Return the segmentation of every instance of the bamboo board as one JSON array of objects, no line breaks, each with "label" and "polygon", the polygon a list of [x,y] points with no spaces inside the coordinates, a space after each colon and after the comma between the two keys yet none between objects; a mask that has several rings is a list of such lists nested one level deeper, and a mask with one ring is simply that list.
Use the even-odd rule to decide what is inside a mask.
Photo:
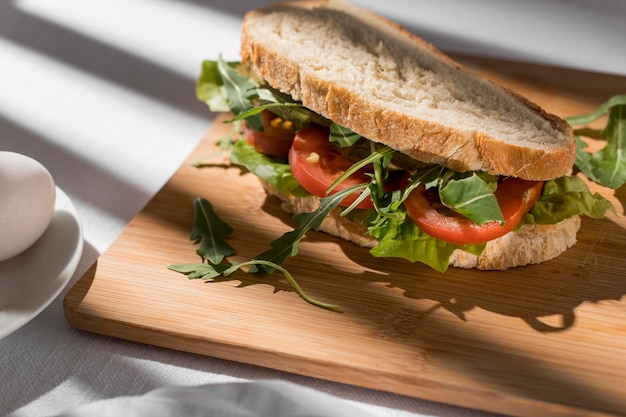
[{"label": "bamboo board", "polygon": [[[371,257],[367,250],[314,231],[307,235],[297,256],[284,264],[308,294],[320,300],[341,305],[341,313],[316,308],[300,299],[279,276],[254,279],[239,273],[211,284],[189,279],[166,268],[166,264],[196,262],[195,244],[189,240],[193,219],[192,200],[197,197],[207,197],[219,215],[236,230],[228,242],[238,251],[233,261],[243,261],[267,249],[270,241],[295,226],[291,218],[280,211],[277,201],[266,197],[255,177],[231,166],[193,167],[190,162],[213,152],[213,143],[230,129],[218,120],[189,159],[84,276],[71,288],[64,301],[66,319],[75,328],[121,338],[420,398],[518,416],[626,415],[626,250],[626,219],[621,215],[597,221],[584,218],[578,243],[561,257],[543,264],[493,273],[453,269],[442,275],[420,264]],[[626,91],[626,78],[460,57],[468,67],[518,91],[560,116],[587,113],[613,94]],[[621,214],[624,191],[612,192],[597,188],[611,198]]]}]

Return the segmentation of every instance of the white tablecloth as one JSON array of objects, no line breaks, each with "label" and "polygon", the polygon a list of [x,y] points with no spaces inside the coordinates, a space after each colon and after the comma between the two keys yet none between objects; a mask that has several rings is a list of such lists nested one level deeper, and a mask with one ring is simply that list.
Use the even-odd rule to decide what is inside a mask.
[{"label": "white tablecloth", "polygon": [[[98,400],[129,395],[139,395],[160,387],[185,386],[265,379],[281,379],[333,394],[378,416],[479,416],[485,413],[275,371],[227,361],[153,347],[77,331],[68,326],[62,314],[62,297],[176,170],[201,139],[214,118],[194,97],[194,85],[202,60],[222,55],[229,60],[238,58],[240,19],[247,8],[271,2],[131,0],[9,0],[0,2],[0,149],[23,153],[41,161],[48,168],[58,184],[76,204],[83,223],[85,247],[78,269],[65,291],[36,318],[0,342],[0,415],[22,416],[51,415]],[[535,0],[526,2],[485,0],[384,1],[355,1],[396,19],[444,50],[527,60],[596,71],[626,74],[626,3],[616,0]]]}]

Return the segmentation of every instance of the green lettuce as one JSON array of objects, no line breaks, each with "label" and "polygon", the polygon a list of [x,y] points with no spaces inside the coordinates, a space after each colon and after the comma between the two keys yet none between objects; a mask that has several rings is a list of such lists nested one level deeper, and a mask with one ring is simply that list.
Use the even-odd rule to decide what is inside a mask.
[{"label": "green lettuce", "polygon": [[615,208],[611,203],[598,193],[592,194],[587,185],[582,179],[576,176],[568,176],[544,182],[542,194],[539,200],[535,203],[526,217],[526,221],[530,223],[545,224],[556,224],[568,218],[578,215],[585,215],[592,218],[597,219],[603,218],[608,210],[615,213]]},{"label": "green lettuce", "polygon": [[276,158],[271,158],[259,152],[252,146],[245,141],[239,140],[234,143],[230,149],[230,158],[232,163],[236,165],[243,166],[258,177],[266,181],[281,193],[290,194],[301,197],[310,195],[307,191],[302,188],[293,176],[290,166],[283,160]]},{"label": "green lettuce", "polygon": [[421,262],[440,272],[445,272],[449,265],[450,256],[456,249],[460,249],[478,255],[484,250],[485,244],[469,245],[456,245],[435,238],[425,233],[407,216],[403,213],[398,216],[387,218],[384,223],[370,228],[370,234],[378,239],[378,245],[369,250],[374,257],[393,257],[406,259],[412,262]]},{"label": "green lettuce", "polygon": [[[202,71],[196,83],[196,96],[198,100],[206,104],[212,112],[227,112],[231,111],[226,98],[226,90],[216,61],[204,61],[202,64]],[[228,64],[234,67],[234,63]]]}]

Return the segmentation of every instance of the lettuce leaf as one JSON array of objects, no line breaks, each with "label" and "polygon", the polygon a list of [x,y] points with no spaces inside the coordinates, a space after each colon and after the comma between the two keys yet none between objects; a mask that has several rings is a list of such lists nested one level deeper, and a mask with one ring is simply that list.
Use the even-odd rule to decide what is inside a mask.
[{"label": "lettuce leaf", "polygon": [[292,173],[290,166],[284,161],[275,158],[271,158],[257,151],[253,146],[242,140],[239,140],[234,143],[230,149],[230,158],[232,163],[242,166],[246,168],[255,175],[269,183],[281,193],[290,194],[301,197],[310,195],[307,191],[303,189],[295,179]]},{"label": "lettuce leaf", "polygon": [[[218,69],[217,61],[203,61],[202,66],[201,73],[196,83],[196,96],[198,100],[204,103],[209,107],[210,111],[217,112],[229,112],[230,108],[226,99],[226,89],[225,87]],[[235,67],[236,63],[230,63],[228,65]]]},{"label": "lettuce leaf", "polygon": [[568,176],[544,182],[543,193],[540,198],[531,209],[525,220],[530,223],[543,224],[555,224],[576,215],[585,215],[592,218],[597,219],[603,218],[608,210],[615,213],[615,209],[611,202],[607,200],[598,193],[592,194],[587,185],[582,179],[576,176]]},{"label": "lettuce leaf", "polygon": [[422,231],[406,216],[398,216],[391,218],[387,218],[385,222],[374,229],[370,229],[370,233],[379,240],[379,244],[371,249],[370,253],[376,257],[395,257],[407,259],[411,262],[421,262],[442,273],[446,271],[449,265],[449,260],[454,250],[459,249],[478,255],[484,250],[485,244],[469,245],[460,246],[443,241],[430,236]]}]

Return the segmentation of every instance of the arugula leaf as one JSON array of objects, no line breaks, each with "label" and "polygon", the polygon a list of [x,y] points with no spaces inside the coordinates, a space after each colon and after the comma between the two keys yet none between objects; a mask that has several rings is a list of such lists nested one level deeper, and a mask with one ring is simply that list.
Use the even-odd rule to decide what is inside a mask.
[{"label": "arugula leaf", "polygon": [[288,163],[267,156],[259,152],[251,145],[245,141],[240,140],[235,142],[230,150],[230,158],[232,163],[245,167],[251,172],[269,183],[280,192],[286,194],[292,194],[296,196],[308,196],[310,194],[302,188],[293,176],[291,169]]},{"label": "arugula leaf", "polygon": [[419,183],[423,183],[426,189],[436,188],[439,184],[442,176],[447,170],[447,169],[441,166],[432,164],[417,170],[412,174],[411,178],[411,182],[417,186]]},{"label": "arugula leaf", "polygon": [[301,102],[296,101],[289,95],[281,92],[268,85],[264,85],[264,87],[272,97],[264,100],[270,102],[280,103],[281,105],[272,108],[272,111],[282,118],[293,122],[296,131],[308,125],[313,124],[324,126],[329,126],[332,122],[319,114],[314,112],[303,106]]},{"label": "arugula leaf", "polygon": [[236,70],[220,58],[217,62],[217,68],[219,72],[226,91],[226,97],[229,108],[236,115],[253,108],[250,98],[257,95],[256,91],[258,84],[249,78],[238,74]]},{"label": "arugula leaf", "polygon": [[587,125],[607,114],[608,111],[613,107],[624,105],[626,105],[626,94],[620,94],[612,97],[608,100],[599,106],[596,110],[591,113],[584,115],[570,116],[565,119],[572,125],[581,126]]},{"label": "arugula leaf", "polygon": [[493,192],[497,187],[497,177],[483,172],[471,171],[473,172],[460,173],[438,165],[428,165],[417,170],[411,177],[411,186],[403,194],[400,200],[395,203],[394,208],[397,209],[411,191],[422,182],[426,189],[436,189],[443,205],[463,215],[479,225],[495,220],[502,224],[504,220],[503,215]]},{"label": "arugula leaf", "polygon": [[440,186],[439,196],[443,205],[465,216],[480,226],[487,222],[494,221],[498,221],[501,226],[504,222],[504,218],[495,196],[490,185],[475,173],[463,178],[452,178]]},{"label": "arugula leaf", "polygon": [[340,147],[349,147],[354,145],[363,137],[349,129],[339,125],[333,122],[330,126],[330,135],[329,140],[335,144]]},{"label": "arugula leaf", "polygon": [[603,135],[607,138],[607,143],[605,147],[591,156],[591,161],[595,162],[594,174],[599,178],[601,184],[605,185],[610,188],[616,189],[622,186],[626,181],[626,105],[621,105],[612,108],[610,113],[608,122],[606,127],[603,131]]},{"label": "arugula leaf", "polygon": [[261,84],[257,79],[245,75],[246,68],[237,62],[226,62],[220,58],[216,61],[203,61],[202,71],[196,83],[196,98],[208,105],[210,110],[216,112],[232,112],[235,116],[224,123],[230,123],[246,119],[247,124],[256,130],[263,131],[263,127],[260,113],[264,110],[270,109],[275,113],[287,120],[292,121],[298,130],[310,122],[326,126],[330,124],[328,120],[306,108],[299,102],[294,101],[291,97],[265,84]]},{"label": "arugula leaf", "polygon": [[196,252],[200,256],[210,261],[212,264],[217,265],[223,261],[225,257],[233,255],[236,251],[225,241],[224,237],[233,233],[233,229],[229,225],[219,218],[213,209],[212,205],[204,198],[198,198],[193,201],[195,217],[195,222],[190,236],[190,240],[200,240],[200,245]]},{"label": "arugula leaf", "polygon": [[[577,152],[575,162],[575,166],[591,180],[610,188],[615,189],[620,188],[626,181],[626,95],[615,95],[604,103],[595,111],[590,114],[565,118],[571,125],[586,125],[609,113],[606,126],[602,131],[602,136],[606,141],[606,145],[596,153],[590,154],[584,151],[585,147],[584,142],[577,137]],[[580,133],[581,129],[574,132]]]},{"label": "arugula leaf", "polygon": [[[270,244],[272,248],[254,257],[255,260],[261,260],[270,261],[276,264],[281,264],[290,256],[295,256],[298,251],[298,245],[301,240],[310,229],[319,229],[323,221],[328,215],[346,196],[363,189],[367,187],[367,183],[347,188],[329,196],[321,199],[319,207],[314,211],[310,213],[301,213],[294,216],[294,219],[299,223],[299,227],[282,235],[280,238],[273,240]],[[262,274],[271,273],[271,271],[261,266],[251,268],[251,272]]]},{"label": "arugula leaf", "polygon": [[615,209],[611,202],[607,200],[598,193],[592,194],[587,185],[582,179],[576,176],[570,176],[544,182],[542,194],[540,198],[531,209],[525,220],[530,223],[545,224],[555,224],[576,215],[585,215],[595,219],[600,219],[604,217],[607,211],[611,211],[615,214]]},{"label": "arugula leaf", "polygon": [[[255,80],[244,75],[240,75],[236,69],[241,65],[237,62],[226,62],[221,57],[216,61],[204,61],[202,65],[202,71],[196,83],[196,97],[207,105],[211,111],[220,112],[232,111],[235,115],[246,112],[254,107],[252,101],[260,96],[267,97],[272,97],[271,93],[266,92],[259,88],[259,83]],[[252,114],[247,122],[256,129],[262,130],[262,121],[260,116]]]},{"label": "arugula leaf", "polygon": [[179,264],[177,265],[173,264],[167,265],[167,268],[173,271],[181,273],[188,276],[189,279],[202,279],[207,281],[211,281],[215,278],[221,276],[228,267],[224,265],[216,265],[209,263],[190,263],[188,264]]}]

